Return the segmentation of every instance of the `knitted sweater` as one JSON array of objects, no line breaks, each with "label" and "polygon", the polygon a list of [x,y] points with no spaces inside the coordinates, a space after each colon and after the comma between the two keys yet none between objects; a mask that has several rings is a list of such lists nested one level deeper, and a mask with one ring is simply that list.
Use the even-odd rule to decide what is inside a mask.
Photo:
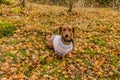
[{"label": "knitted sweater", "polygon": [[57,35],[53,35],[51,38],[51,39],[55,53],[59,55],[60,56],[65,55],[69,52],[71,52],[73,48],[73,43],[72,42],[69,44],[68,45],[64,44],[63,43],[61,37],[62,36]]}]

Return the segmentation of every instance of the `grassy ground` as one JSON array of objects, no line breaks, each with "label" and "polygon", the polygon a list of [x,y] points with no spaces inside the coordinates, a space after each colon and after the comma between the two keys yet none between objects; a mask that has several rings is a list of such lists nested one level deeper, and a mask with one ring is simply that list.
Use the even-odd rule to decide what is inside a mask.
[{"label": "grassy ground", "polygon": [[[97,8],[84,8],[74,9],[73,12],[69,13],[67,12],[67,8],[61,7],[42,5],[32,4],[32,7],[28,7],[22,10],[19,6],[13,7],[13,5],[8,6],[4,5],[0,5],[1,9],[0,10],[0,21],[3,22],[8,23],[12,23],[16,29],[13,35],[11,36],[6,37],[2,37],[0,40],[0,79],[3,80],[23,80],[27,79],[34,80],[85,80],[120,80],[120,13],[112,11],[111,9]],[[58,29],[56,29],[64,24],[64,23],[68,23],[74,27],[75,29],[75,40],[74,38],[75,44],[74,49],[70,55],[65,58],[67,59],[63,60],[57,59],[57,57],[54,53],[53,50],[48,49],[45,45],[45,30],[46,30],[48,34],[54,34],[58,33]]]}]

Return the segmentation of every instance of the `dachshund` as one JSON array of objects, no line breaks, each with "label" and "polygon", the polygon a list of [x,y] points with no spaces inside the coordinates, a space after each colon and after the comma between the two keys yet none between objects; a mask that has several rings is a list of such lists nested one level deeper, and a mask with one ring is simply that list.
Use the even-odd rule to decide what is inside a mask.
[{"label": "dachshund", "polygon": [[57,55],[61,57],[63,57],[67,54],[73,50],[74,41],[73,40],[75,30],[74,29],[71,25],[65,24],[65,25],[59,28],[59,36],[58,34],[54,35],[53,34],[50,38],[50,36],[46,36],[46,42],[48,47],[54,50]]}]

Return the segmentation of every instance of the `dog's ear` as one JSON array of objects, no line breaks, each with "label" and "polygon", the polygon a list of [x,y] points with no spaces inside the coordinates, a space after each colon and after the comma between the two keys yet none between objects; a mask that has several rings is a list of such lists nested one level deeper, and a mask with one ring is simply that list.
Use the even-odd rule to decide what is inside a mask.
[{"label": "dog's ear", "polygon": [[62,31],[62,27],[60,27],[59,29],[59,33],[60,35]]},{"label": "dog's ear", "polygon": [[74,32],[75,34],[75,29],[73,28],[72,27],[73,37],[74,39],[75,35]]},{"label": "dog's ear", "polygon": [[72,30],[73,34],[75,31],[75,29],[73,27]]}]

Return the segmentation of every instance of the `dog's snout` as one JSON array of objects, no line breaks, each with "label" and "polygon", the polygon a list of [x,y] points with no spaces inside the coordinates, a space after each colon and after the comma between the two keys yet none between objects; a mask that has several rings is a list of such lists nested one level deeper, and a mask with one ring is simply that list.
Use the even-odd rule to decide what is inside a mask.
[{"label": "dog's snout", "polygon": [[68,34],[66,34],[65,37],[68,37]]}]

